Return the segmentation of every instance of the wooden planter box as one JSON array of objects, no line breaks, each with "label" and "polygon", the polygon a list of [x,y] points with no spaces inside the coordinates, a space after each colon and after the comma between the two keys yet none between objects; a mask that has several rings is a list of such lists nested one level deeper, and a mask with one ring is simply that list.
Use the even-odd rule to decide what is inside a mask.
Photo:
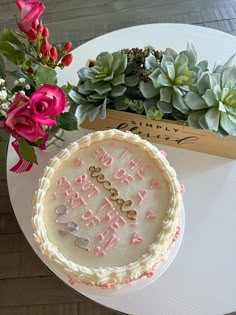
[{"label": "wooden planter box", "polygon": [[91,123],[87,118],[81,126],[82,127],[87,129],[96,130],[118,129],[123,131],[127,130],[139,135],[144,139],[148,140],[151,142],[172,146],[179,148],[206,153],[229,158],[236,159],[236,137],[230,136],[225,138],[221,138],[213,132],[205,130],[198,130],[187,126],[180,122],[165,120],[156,121],[152,120],[148,120],[145,116],[121,111],[111,110],[107,110],[107,116],[105,120],[103,120],[98,117]]}]

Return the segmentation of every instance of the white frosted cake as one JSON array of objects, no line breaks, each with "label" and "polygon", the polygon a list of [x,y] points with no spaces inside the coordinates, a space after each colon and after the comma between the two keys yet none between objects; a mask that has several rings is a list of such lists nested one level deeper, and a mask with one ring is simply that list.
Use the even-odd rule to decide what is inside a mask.
[{"label": "white frosted cake", "polygon": [[43,255],[60,268],[68,277],[71,284],[78,282],[107,288],[118,287],[144,277],[150,277],[172,248],[180,230],[180,220],[182,205],[181,186],[176,177],[176,172],[169,164],[164,154],[151,144],[136,135],[116,130],[106,130],[92,133],[71,144],[51,159],[43,174],[33,200],[33,219],[34,237]]}]

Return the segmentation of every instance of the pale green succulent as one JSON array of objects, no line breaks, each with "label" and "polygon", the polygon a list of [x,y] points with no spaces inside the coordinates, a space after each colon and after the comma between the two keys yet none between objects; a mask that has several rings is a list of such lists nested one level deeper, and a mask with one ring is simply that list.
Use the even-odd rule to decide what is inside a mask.
[{"label": "pale green succulent", "polygon": [[154,69],[150,76],[149,74],[150,81],[146,82],[140,82],[140,89],[144,97],[152,100],[152,105],[155,106],[164,113],[172,113],[178,111],[184,114],[188,113],[189,109],[184,102],[183,96],[191,90],[195,89],[196,82],[201,73],[207,69],[208,64],[205,60],[197,64],[197,55],[195,47],[191,44],[188,44],[187,50],[178,53],[172,49],[168,48],[163,54],[161,62],[159,64],[153,55],[147,56],[145,64],[147,69]]},{"label": "pale green succulent", "polygon": [[191,111],[188,117],[188,124],[194,128],[207,129],[212,130],[221,136],[231,135],[236,136],[236,66],[229,66],[229,61],[223,66],[219,66],[215,68],[213,73],[204,73],[199,79],[197,83],[197,92],[189,92],[185,97],[185,102]]},{"label": "pale green succulent", "polygon": [[127,56],[121,52],[117,51],[112,53],[104,52],[98,55],[92,67],[84,67],[78,71],[79,78],[81,83],[78,89],[78,92],[86,96],[89,101],[104,100],[108,96],[114,97],[118,97],[123,95],[126,89],[125,82],[125,72],[127,65]]}]

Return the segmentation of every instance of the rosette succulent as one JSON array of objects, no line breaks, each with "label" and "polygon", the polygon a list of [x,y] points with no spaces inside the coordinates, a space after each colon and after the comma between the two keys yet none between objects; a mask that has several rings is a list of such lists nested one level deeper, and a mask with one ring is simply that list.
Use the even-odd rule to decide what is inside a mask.
[{"label": "rosette succulent", "polygon": [[197,92],[189,92],[185,97],[185,102],[191,111],[188,117],[188,124],[194,128],[207,129],[212,130],[221,136],[231,135],[236,136],[236,66],[229,66],[227,62],[224,66],[218,66],[213,73],[204,73],[197,82]]},{"label": "rosette succulent", "polygon": [[127,66],[127,56],[119,51],[111,54],[107,52],[104,52],[98,55],[92,67],[85,67],[79,70],[78,73],[81,83],[79,87],[79,92],[84,95],[88,95],[88,99],[92,101],[95,100],[103,99],[109,95],[113,97],[118,97],[123,95],[126,89],[125,84],[125,75],[124,73]]},{"label": "rosette succulent", "polygon": [[149,55],[146,59],[145,65],[147,69],[153,69],[152,73],[149,75],[150,81],[148,82],[140,82],[140,89],[145,98],[148,99],[149,106],[155,106],[164,113],[171,113],[174,115],[177,111],[185,115],[189,110],[184,101],[183,96],[195,87],[196,81],[202,72],[206,70],[208,65],[207,61],[203,61],[197,64],[197,53],[195,48],[192,44],[188,44],[187,50],[178,53],[172,49],[168,48],[163,54],[161,62],[159,64],[153,55]]},{"label": "rosette succulent", "polygon": [[72,101],[79,105],[75,113],[80,124],[88,114],[88,116],[91,122],[95,119],[96,115],[100,114],[101,118],[106,118],[106,107],[109,102],[110,98],[114,98],[121,97],[127,89],[125,85],[125,72],[127,65],[127,56],[121,52],[112,52],[114,53],[103,52],[98,55],[93,65],[88,67],[84,67],[79,70],[78,73],[80,81],[78,88],[73,89],[69,94]]}]

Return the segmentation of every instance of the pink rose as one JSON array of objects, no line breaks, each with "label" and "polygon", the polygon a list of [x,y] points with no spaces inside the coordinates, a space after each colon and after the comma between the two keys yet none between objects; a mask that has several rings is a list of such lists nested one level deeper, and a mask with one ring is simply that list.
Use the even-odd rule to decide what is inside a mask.
[{"label": "pink rose", "polygon": [[41,125],[36,121],[32,117],[32,112],[30,108],[30,100],[23,92],[18,92],[15,96],[12,104],[7,112],[7,117],[4,123],[4,127],[8,129],[8,130],[13,136],[17,136],[17,135],[21,136],[27,140],[32,142],[36,141],[40,138],[44,137],[45,132]]},{"label": "pink rose", "polygon": [[61,113],[65,109],[66,103],[66,98],[65,94],[63,90],[57,86],[52,85],[48,84],[44,84],[37,90],[31,94],[30,99],[30,107],[32,111],[32,118],[36,121],[42,124],[49,126],[56,124],[56,120],[51,119]]},{"label": "pink rose", "polygon": [[21,18],[18,24],[20,30],[27,34],[32,27],[32,24],[37,25],[38,23],[38,19],[44,11],[45,7],[42,3],[37,0],[25,0],[27,1],[21,0],[16,0],[17,5],[21,11]]}]

